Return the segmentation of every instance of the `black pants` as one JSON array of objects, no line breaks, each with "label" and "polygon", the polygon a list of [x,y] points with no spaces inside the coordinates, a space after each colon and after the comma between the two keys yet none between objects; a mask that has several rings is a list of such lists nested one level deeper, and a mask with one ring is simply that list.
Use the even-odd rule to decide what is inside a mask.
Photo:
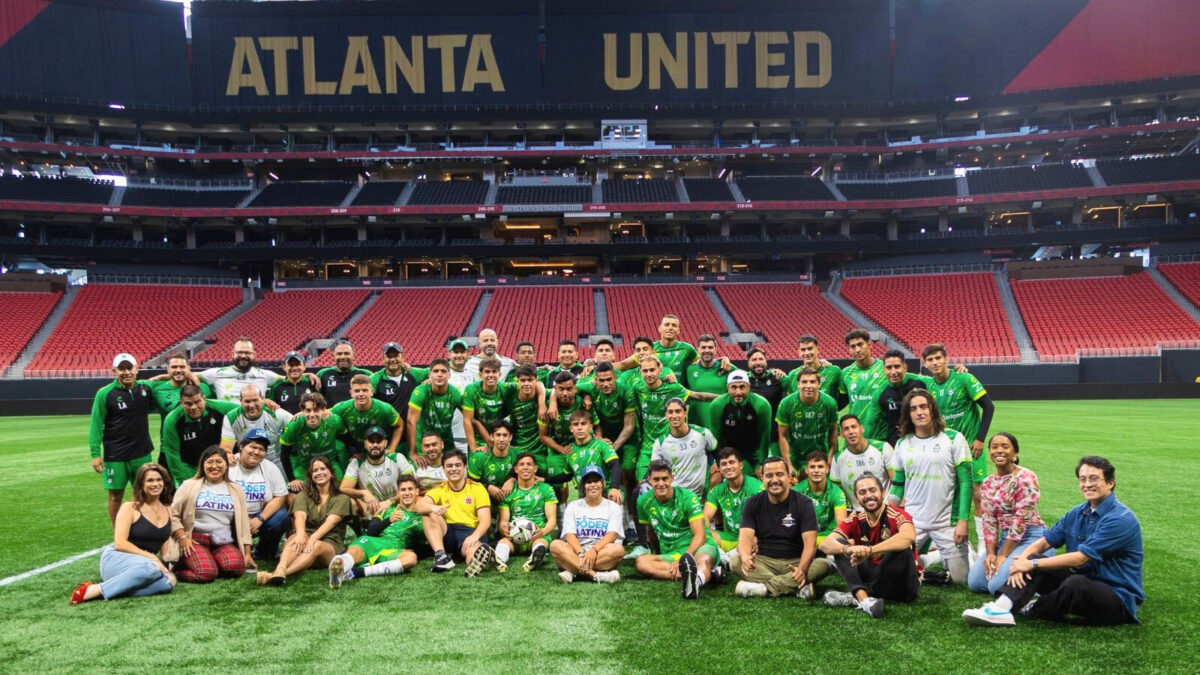
[{"label": "black pants", "polygon": [[[1049,621],[1080,623],[1097,626],[1130,623],[1135,622],[1120,598],[1110,586],[1069,570],[1034,570],[1023,589],[1007,584],[997,593],[1010,597],[1015,612],[1023,607],[1039,593],[1040,597],[1030,612],[1030,616]],[[1078,617],[1077,621],[1068,617]]]},{"label": "black pants", "polygon": [[884,554],[882,561],[878,565],[868,560],[856,566],[851,564],[848,556],[836,555],[831,557],[833,564],[846,583],[851,593],[861,589],[866,591],[868,595],[890,601],[909,602],[916,600],[919,594],[920,585],[916,566],[911,549]]}]

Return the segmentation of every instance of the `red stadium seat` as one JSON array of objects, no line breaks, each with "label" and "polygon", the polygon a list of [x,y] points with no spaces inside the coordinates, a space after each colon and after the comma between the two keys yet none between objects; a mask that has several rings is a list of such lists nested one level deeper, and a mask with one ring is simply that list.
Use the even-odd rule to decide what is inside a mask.
[{"label": "red stadium seat", "polygon": [[[568,287],[512,287],[495,290],[480,327],[495,329],[503,342],[500,347],[510,356],[517,342],[530,341],[535,345],[537,362],[557,363],[557,343],[563,339],[578,340],[581,335],[595,333],[595,314],[592,288],[576,286]],[[592,353],[590,346],[579,349],[581,360]]]},{"label": "red stadium seat", "polygon": [[[801,335],[811,334],[817,337],[824,358],[846,358],[845,334],[855,326],[852,321],[829,302],[815,285],[795,283],[740,283],[716,287],[718,295],[743,331],[761,333],[768,342],[768,358],[783,359],[796,359],[797,340]],[[887,350],[882,344],[874,343],[872,352],[879,357]]]},{"label": "red stadium seat", "polygon": [[1194,305],[1200,306],[1200,263],[1174,263],[1158,265],[1158,270]]},{"label": "red stadium seat", "polygon": [[5,329],[0,332],[0,371],[12,364],[43,324],[63,295],[61,292],[48,293],[38,292],[2,292],[0,296],[0,310],[5,318]]},{"label": "red stadium seat", "polygon": [[664,314],[676,314],[681,320],[680,339],[694,345],[699,335],[708,333],[718,337],[718,356],[724,355],[732,359],[744,359],[745,355],[738,346],[722,342],[720,335],[728,330],[700,285],[667,284],[663,285],[614,286],[604,289],[611,332],[624,336],[624,354],[632,353],[632,342],[638,335],[658,340],[658,326]]}]

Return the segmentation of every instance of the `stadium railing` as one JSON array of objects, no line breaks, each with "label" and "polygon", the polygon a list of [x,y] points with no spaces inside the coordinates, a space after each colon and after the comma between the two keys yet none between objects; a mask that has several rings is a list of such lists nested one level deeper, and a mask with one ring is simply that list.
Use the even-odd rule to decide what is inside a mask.
[{"label": "stadium railing", "polygon": [[1135,356],[1160,356],[1164,350],[1193,349],[1200,349],[1200,339],[1195,340],[1169,341],[1160,342],[1152,346],[1109,348],[1089,348],[1076,350],[1074,354],[1039,354],[1040,361],[1046,363],[1078,363],[1081,358],[1115,358]]},{"label": "stadium railing", "polygon": [[936,265],[909,267],[897,267],[845,269],[841,273],[844,279],[853,278],[934,274],[972,272],[989,272],[993,269],[990,263],[972,263],[970,264]]}]

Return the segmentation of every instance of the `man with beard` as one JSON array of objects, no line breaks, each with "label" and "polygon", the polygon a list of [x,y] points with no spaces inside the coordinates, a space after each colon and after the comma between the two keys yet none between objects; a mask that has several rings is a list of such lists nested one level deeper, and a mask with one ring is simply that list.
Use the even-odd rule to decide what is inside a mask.
[{"label": "man with beard", "polygon": [[[374,398],[389,404],[397,411],[407,411],[409,401],[414,390],[428,375],[428,369],[414,368],[405,363],[401,345],[395,342],[388,342],[382,349],[385,367],[371,375],[371,382],[374,389]],[[402,447],[407,447],[407,425],[401,424],[400,442]]]},{"label": "man with beard", "polygon": [[372,397],[373,389],[369,376],[357,373],[351,380],[350,389],[352,398],[332,407],[331,413],[341,418],[347,434],[347,453],[352,455],[360,452],[365,432],[372,428],[391,429],[388,453],[396,452],[401,438],[403,425],[399,414],[391,405]]},{"label": "man with beard", "polygon": [[[246,336],[235,340],[232,351],[232,365],[208,369],[198,373],[198,378],[212,387],[216,400],[235,402],[240,399],[241,389],[248,384],[255,385],[265,397],[272,386],[284,378],[278,374],[255,366],[255,351],[253,343]],[[319,380],[312,374],[305,375],[315,388],[319,388]]]},{"label": "man with beard", "polygon": [[853,484],[854,496],[863,509],[852,513],[822,543],[820,547],[846,582],[850,592],[829,591],[824,594],[824,604],[833,607],[856,607],[875,619],[883,615],[885,601],[914,602],[919,595],[920,585],[917,569],[915,544],[916,530],[908,513],[896,506],[887,505],[884,498],[883,484],[877,476],[868,472],[859,476]]},{"label": "man with beard", "polygon": [[809,600],[812,596],[812,583],[827,573],[827,566],[813,566],[816,551],[817,523],[814,507],[809,498],[789,488],[791,480],[786,463],[779,457],[769,457],[762,466],[764,490],[749,498],[743,506],[737,550],[729,556],[730,569],[742,579],[734,589],[738,597],[776,597],[793,593]]},{"label": "man with beard", "polygon": [[732,447],[743,460],[743,470],[747,476],[756,475],[759,468],[768,455],[771,443],[771,431],[774,425],[770,404],[761,395],[751,392],[749,376],[745,371],[735,370],[727,377],[726,392],[709,405],[709,420],[706,425],[716,437],[718,448]]},{"label": "man with beard", "polygon": [[414,475],[418,480],[421,490],[426,492],[440,485],[446,481],[446,475],[442,467],[442,459],[444,448],[444,444],[440,436],[430,430],[420,439],[422,452],[419,456],[425,461],[424,467],[417,465],[414,471]]},{"label": "man with beard", "polygon": [[198,460],[205,449],[214,445],[220,445],[224,420],[224,416],[237,411],[239,406],[231,402],[205,399],[198,386],[188,384],[180,391],[180,406],[171,412],[163,422],[161,452],[166,459],[169,470],[177,486],[196,473]]},{"label": "man with beard", "polygon": [[429,517],[417,511],[423,508],[427,514],[433,507],[432,501],[420,495],[417,479],[406,474],[397,479],[396,499],[368,523],[367,531],[376,533],[359,536],[347,547],[345,552],[332,558],[329,565],[329,585],[336,590],[345,581],[366,577],[400,574],[416,565],[418,558],[413,548],[416,538],[424,532]]},{"label": "man with beard", "polygon": [[378,513],[381,503],[391,499],[396,493],[399,477],[413,474],[415,468],[406,458],[388,447],[390,435],[380,426],[373,426],[366,430],[362,440],[365,458],[352,458],[340,483],[340,490],[354,501],[356,512],[366,519]]},{"label": "man with beard", "polygon": [[462,392],[449,383],[450,373],[450,365],[447,360],[438,358],[431,362],[428,380],[417,387],[410,399],[407,420],[408,451],[411,460],[420,467],[424,461],[417,452],[417,440],[422,438],[427,431],[432,431],[441,437],[445,446],[454,448],[454,436],[452,428],[455,413],[460,410],[462,402]]},{"label": "man with beard", "polygon": [[272,410],[265,407],[263,398],[256,386],[248,385],[242,388],[239,408],[227,414],[222,424],[221,445],[231,456],[251,429],[261,430],[264,434],[266,442],[266,459],[282,472],[283,466],[281,458],[279,440],[287,423],[291,421],[293,415],[282,409]]},{"label": "man with beard", "polygon": [[509,373],[518,365],[517,361],[500,354],[498,335],[494,329],[486,328],[479,332],[477,339],[477,345],[478,353],[470,357],[465,364],[464,370],[478,381],[480,377],[480,364],[485,359],[497,359],[500,363],[500,381],[508,380]]},{"label": "man with beard", "polygon": [[268,399],[277,403],[279,407],[294,416],[299,413],[302,398],[305,394],[317,391],[312,381],[316,378],[305,373],[305,361],[303,355],[295,350],[286,354],[283,361],[283,366],[285,377],[271,386],[267,394]]},{"label": "man with beard", "polygon": [[168,358],[167,373],[150,378],[151,386],[151,393],[162,419],[179,405],[179,394],[182,388],[190,383],[199,385],[202,393],[207,398],[213,398],[213,388],[192,375],[187,357],[182,354],[176,354]]},{"label": "man with beard", "polygon": [[317,374],[317,378],[321,383],[321,388],[327,402],[331,409],[343,402],[351,399],[351,379],[356,375],[360,374],[369,378],[372,373],[366,369],[354,367],[354,350],[350,342],[345,340],[339,340],[334,348],[334,356],[335,366],[322,369]]},{"label": "man with beard", "polygon": [[803,469],[806,457],[813,452],[820,452],[828,457],[832,456],[836,447],[836,426],[837,414],[836,401],[820,391],[819,374],[813,369],[805,367],[798,377],[798,391],[784,398],[779,407],[775,418],[779,433],[780,454],[787,464],[791,475],[796,476]]},{"label": "man with beard", "polygon": [[[698,359],[684,369],[684,383],[693,391],[710,393],[720,396],[726,392],[726,380],[727,362],[717,359],[717,338],[709,334],[702,334],[697,340]],[[710,424],[709,403],[696,401],[689,406],[689,423],[702,426]]]},{"label": "man with beard", "polygon": [[124,499],[127,484],[133,481],[139,467],[150,461],[153,445],[149,435],[148,416],[154,403],[151,384],[137,379],[138,367],[136,358],[126,352],[114,357],[112,365],[114,380],[96,393],[91,412],[89,442],[92,469],[101,475],[108,494],[107,507],[113,523]]}]

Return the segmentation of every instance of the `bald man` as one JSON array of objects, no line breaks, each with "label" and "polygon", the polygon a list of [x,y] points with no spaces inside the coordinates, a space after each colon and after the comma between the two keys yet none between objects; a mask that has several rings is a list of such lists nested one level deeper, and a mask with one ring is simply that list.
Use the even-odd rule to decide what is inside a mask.
[{"label": "bald man", "polygon": [[479,381],[479,363],[485,358],[497,358],[501,364],[500,378],[503,382],[511,370],[517,366],[516,361],[500,354],[498,334],[493,329],[485,328],[478,333],[477,344],[478,353],[470,357],[464,367],[464,371],[469,374],[473,381]]}]

